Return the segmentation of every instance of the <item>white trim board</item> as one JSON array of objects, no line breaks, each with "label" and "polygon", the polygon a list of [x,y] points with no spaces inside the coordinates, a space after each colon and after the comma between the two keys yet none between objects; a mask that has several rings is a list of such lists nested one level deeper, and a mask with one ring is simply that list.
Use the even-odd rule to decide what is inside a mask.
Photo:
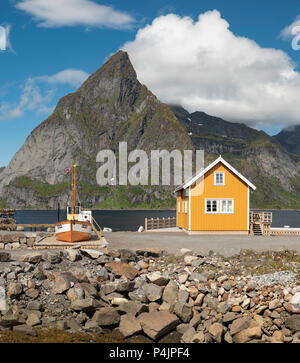
[{"label": "white trim board", "polygon": [[216,159],[216,160],[203,170],[200,172],[188,182],[185,184],[179,187],[174,191],[177,192],[182,189],[185,190],[194,184],[200,177],[204,175],[216,165],[220,162],[230,170],[243,181],[248,185],[251,189],[256,190],[256,186],[253,184],[241,174],[220,156],[220,157]]}]

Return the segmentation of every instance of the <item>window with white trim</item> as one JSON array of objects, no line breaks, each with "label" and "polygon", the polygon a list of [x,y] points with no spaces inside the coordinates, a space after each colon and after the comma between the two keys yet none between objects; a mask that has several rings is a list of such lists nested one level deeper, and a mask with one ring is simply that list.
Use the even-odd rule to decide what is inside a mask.
[{"label": "window with white trim", "polygon": [[225,200],[220,200],[220,213],[229,214],[233,214],[234,212],[234,200],[227,199]]},{"label": "window with white trim", "polygon": [[224,186],[225,184],[225,172],[215,172],[214,175],[214,185],[219,186]]},{"label": "window with white trim", "polygon": [[218,200],[206,200],[206,213],[218,213]]},{"label": "window with white trim", "polygon": [[232,199],[206,199],[205,204],[205,213],[208,214],[233,214],[234,212],[234,200]]},{"label": "window with white trim", "polygon": [[185,198],[185,213],[188,213],[188,198]]}]

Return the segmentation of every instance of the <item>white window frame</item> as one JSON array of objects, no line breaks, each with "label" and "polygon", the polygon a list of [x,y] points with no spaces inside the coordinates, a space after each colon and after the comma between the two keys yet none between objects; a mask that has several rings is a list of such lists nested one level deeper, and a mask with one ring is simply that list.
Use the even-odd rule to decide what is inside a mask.
[{"label": "white window frame", "polygon": [[184,213],[187,214],[188,212],[188,198],[185,198],[184,203],[184,208],[185,206],[184,210]]},{"label": "white window frame", "polygon": [[[219,200],[215,198],[213,200],[213,198],[211,199],[206,199],[205,202],[205,213],[208,214],[219,214]],[[214,200],[217,204],[217,211],[212,211],[213,208],[212,207]],[[211,211],[207,211],[207,203],[210,202],[211,202]]]},{"label": "white window frame", "polygon": [[[218,171],[214,173],[214,185],[217,186],[225,186],[225,172],[222,172]],[[223,182],[222,184],[218,183],[217,182],[217,174],[222,174],[223,178]]]},{"label": "white window frame", "polygon": [[[234,199],[221,199],[219,200],[220,206],[220,214],[234,214]],[[224,213],[222,210],[222,202],[225,201],[226,201],[226,210]],[[230,213],[228,210],[228,202],[231,201],[232,203],[232,210]]]},{"label": "white window frame", "polygon": [[[228,198],[229,199],[223,198],[209,198],[205,199],[205,214],[234,214],[234,199]],[[217,211],[207,211],[207,204],[210,200],[211,204],[214,200],[215,201],[217,202]],[[232,211],[230,212],[228,212],[228,201],[231,201],[232,203]],[[224,212],[222,212],[222,202],[225,201],[226,201],[226,211]],[[212,204],[211,205],[211,210],[212,208]]]}]

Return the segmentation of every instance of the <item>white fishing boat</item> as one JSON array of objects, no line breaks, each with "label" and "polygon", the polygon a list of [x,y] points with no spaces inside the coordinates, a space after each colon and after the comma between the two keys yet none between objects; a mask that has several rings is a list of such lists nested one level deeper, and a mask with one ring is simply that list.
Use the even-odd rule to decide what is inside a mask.
[{"label": "white fishing boat", "polygon": [[77,165],[72,165],[72,207],[67,208],[67,221],[58,222],[55,226],[55,230],[56,240],[60,241],[72,243],[78,242],[87,241],[91,239],[92,225],[92,211],[82,211],[80,206],[76,204],[76,169]]}]

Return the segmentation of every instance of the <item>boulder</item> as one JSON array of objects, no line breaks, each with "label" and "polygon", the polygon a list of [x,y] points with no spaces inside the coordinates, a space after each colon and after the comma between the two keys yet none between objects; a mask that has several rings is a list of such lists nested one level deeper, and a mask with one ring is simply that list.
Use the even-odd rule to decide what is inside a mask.
[{"label": "boulder", "polygon": [[28,262],[32,264],[34,264],[38,263],[43,259],[43,255],[39,253],[29,253],[25,255],[24,255],[22,259],[23,262]]},{"label": "boulder", "polygon": [[261,328],[257,326],[256,327],[248,328],[244,330],[241,331],[233,336],[233,342],[236,343],[246,343],[253,339],[256,339],[261,338],[262,334]]},{"label": "boulder", "polygon": [[7,296],[10,298],[17,298],[22,293],[23,289],[22,284],[18,283],[9,283],[8,285]]},{"label": "boulder", "polygon": [[46,257],[47,261],[52,264],[57,264],[61,262],[62,260],[60,254],[60,252],[47,252]]},{"label": "boulder", "polygon": [[118,311],[123,312],[121,313],[131,314],[135,316],[140,314],[144,312],[148,312],[149,308],[148,305],[144,304],[139,301],[128,301],[118,306]]},{"label": "boulder", "polygon": [[91,297],[88,298],[76,300],[72,302],[70,308],[75,311],[93,311],[102,305],[98,302],[98,301]]},{"label": "boulder", "polygon": [[9,262],[11,258],[11,254],[8,252],[0,252],[0,262]]},{"label": "boulder", "polygon": [[296,332],[300,331],[300,315],[293,315],[291,316],[285,320],[285,326],[289,329],[295,332]]},{"label": "boulder", "polygon": [[138,333],[142,331],[142,328],[140,323],[136,317],[132,314],[127,314],[122,316],[121,316],[119,328],[119,330],[121,333],[125,338],[133,335]]},{"label": "boulder", "polygon": [[148,257],[159,257],[163,254],[164,250],[160,248],[144,248],[136,251],[136,254]]},{"label": "boulder", "polygon": [[121,262],[127,263],[132,261],[135,262],[136,260],[136,254],[132,251],[128,249],[120,249],[117,251],[121,254],[120,255]]},{"label": "boulder", "polygon": [[145,334],[149,336],[151,339],[156,340],[175,329],[179,321],[176,315],[170,313],[166,311],[153,311],[155,312],[143,313],[139,315],[138,320],[140,323]]},{"label": "boulder", "polygon": [[124,276],[128,278],[129,280],[133,280],[139,274],[138,270],[131,266],[125,263],[119,262],[110,262],[105,265],[107,269],[116,275],[116,277]]},{"label": "boulder", "polygon": [[82,249],[84,248],[80,249],[80,250],[83,255],[88,257],[92,259],[96,259],[103,255],[103,252],[95,249]]},{"label": "boulder", "polygon": [[170,279],[166,276],[164,276],[158,271],[156,271],[146,276],[147,278],[150,282],[159,286],[163,286],[167,285]]},{"label": "boulder", "polygon": [[68,299],[72,302],[77,300],[81,300],[84,299],[85,295],[85,293],[83,289],[80,285],[81,284],[75,284],[75,286],[74,287],[69,289],[67,293],[67,295]]},{"label": "boulder", "polygon": [[55,282],[53,286],[53,291],[57,294],[61,294],[65,292],[70,288],[71,288],[71,282],[73,285],[79,281],[69,272],[61,272],[63,273],[58,273],[55,277]]},{"label": "boulder", "polygon": [[145,294],[145,295],[150,302],[154,302],[158,300],[162,297],[162,289],[160,286],[150,283],[151,284],[146,284],[142,287]]},{"label": "boulder", "polygon": [[117,325],[120,321],[120,316],[117,310],[117,309],[110,307],[104,307],[96,311],[92,319],[92,320],[97,322],[99,326],[103,327],[108,326]]},{"label": "boulder", "polygon": [[122,281],[118,283],[116,287],[116,291],[119,292],[123,293],[124,292],[130,292],[134,290],[135,286],[135,282],[133,281]]},{"label": "boulder", "polygon": [[244,316],[240,318],[234,320],[232,324],[229,325],[230,333],[232,336],[238,333],[243,330],[247,329],[250,325],[251,321],[251,318],[248,316]]},{"label": "boulder", "polygon": [[193,327],[189,327],[182,336],[181,339],[181,343],[191,343],[196,333],[195,329]]},{"label": "boulder", "polygon": [[222,324],[218,323],[215,323],[211,325],[208,330],[214,341],[218,342],[216,343],[221,343],[224,330],[224,328]]},{"label": "boulder", "polygon": [[81,258],[80,253],[77,249],[68,249],[64,251],[64,255],[66,258],[72,262],[74,262],[80,259]]},{"label": "boulder", "polygon": [[162,298],[164,302],[166,302],[170,304],[171,305],[176,303],[178,295],[178,289],[176,285],[173,281],[170,281],[166,287],[165,287]]},{"label": "boulder", "polygon": [[181,318],[181,319],[184,323],[188,323],[191,319],[193,314],[191,306],[183,302],[177,302],[174,308],[174,312],[177,316]]}]

